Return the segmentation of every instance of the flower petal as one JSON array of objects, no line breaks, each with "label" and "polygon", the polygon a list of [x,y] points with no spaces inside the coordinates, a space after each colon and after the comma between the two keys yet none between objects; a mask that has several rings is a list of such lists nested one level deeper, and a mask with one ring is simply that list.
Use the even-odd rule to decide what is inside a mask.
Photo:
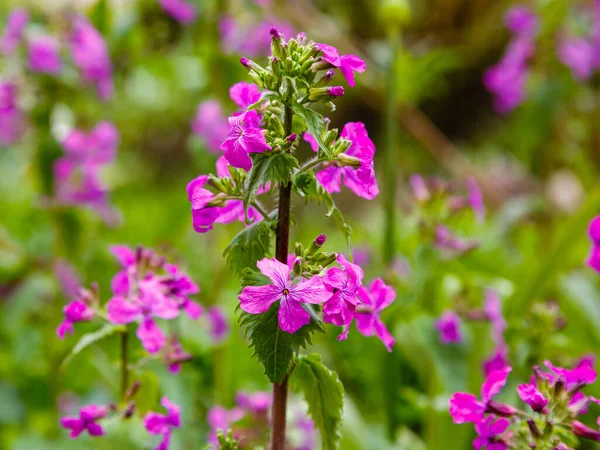
[{"label": "flower petal", "polygon": [[283,297],[282,290],[272,285],[267,285],[265,286],[248,286],[244,288],[239,296],[240,304],[241,309],[251,314],[258,314],[266,312],[272,304]]},{"label": "flower petal", "polygon": [[328,292],[323,283],[321,277],[315,275],[307,280],[305,280],[291,287],[288,298],[291,300],[299,302],[315,304],[320,304],[326,301],[330,296],[330,292]]},{"label": "flower petal", "polygon": [[164,334],[161,329],[152,319],[147,317],[139,325],[137,331],[137,336],[146,350],[151,354],[156,353],[164,346],[166,339]]},{"label": "flower petal", "polygon": [[261,273],[269,278],[274,286],[278,287],[282,290],[288,288],[291,283],[290,280],[290,268],[286,265],[274,258],[264,258],[257,262],[257,266]]},{"label": "flower petal", "polygon": [[142,317],[142,310],[140,306],[131,302],[120,296],[115,296],[107,303],[106,307],[109,321],[116,324],[125,324],[130,323],[139,319]]},{"label": "flower petal", "polygon": [[310,322],[310,314],[303,308],[299,302],[297,302],[289,299],[280,303],[280,307],[278,313],[278,321],[281,329],[289,333],[294,333],[303,326]]}]

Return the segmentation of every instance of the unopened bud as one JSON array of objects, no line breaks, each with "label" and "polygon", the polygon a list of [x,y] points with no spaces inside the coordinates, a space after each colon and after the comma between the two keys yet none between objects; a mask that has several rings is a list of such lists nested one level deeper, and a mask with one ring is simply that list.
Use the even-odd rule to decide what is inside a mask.
[{"label": "unopened bud", "polygon": [[511,406],[493,401],[489,401],[486,408],[486,412],[492,413],[502,417],[511,417],[517,414],[518,410]]},{"label": "unopened bud", "polygon": [[332,68],[331,70],[326,71],[321,77],[316,84],[317,87],[325,86],[330,83],[333,78],[334,78],[335,72]]},{"label": "unopened bud", "polygon": [[331,86],[333,87],[329,87],[327,91],[328,95],[332,96],[333,97],[340,97],[344,95],[344,88],[341,86]]},{"label": "unopened bud", "polygon": [[540,431],[534,421],[535,420],[529,419],[527,422],[527,423],[532,435],[534,438],[535,439],[539,438],[541,435]]},{"label": "unopened bud", "polygon": [[574,434],[581,437],[600,442],[600,432],[590,428],[576,420],[572,422],[571,429]]},{"label": "unopened bud", "polygon": [[126,399],[130,399],[134,397],[137,393],[141,385],[140,381],[138,380],[137,379],[134,383],[128,390],[125,394]]},{"label": "unopened bud", "polygon": [[326,238],[327,239],[325,234],[320,234],[315,240],[315,244],[320,247],[326,242]]},{"label": "unopened bud", "polygon": [[361,166],[361,162],[359,158],[352,156],[349,155],[345,153],[342,153],[337,156],[339,162],[339,166],[344,166],[359,167]]},{"label": "unopened bud", "polygon": [[133,416],[135,409],[136,406],[134,402],[130,402],[125,410],[123,414],[123,418],[126,419],[131,418],[129,417]]}]

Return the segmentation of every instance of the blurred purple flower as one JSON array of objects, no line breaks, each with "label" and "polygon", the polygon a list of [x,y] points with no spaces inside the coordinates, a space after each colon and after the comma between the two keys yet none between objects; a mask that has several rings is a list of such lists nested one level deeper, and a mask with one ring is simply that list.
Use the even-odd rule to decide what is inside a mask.
[{"label": "blurred purple flower", "polygon": [[[237,407],[230,410],[228,410],[221,406],[215,406],[210,408],[208,412],[207,422],[211,428],[208,438],[208,442],[214,445],[218,445],[217,436],[217,432],[221,431],[225,433],[230,429],[235,422],[237,422],[243,418],[245,414],[243,410]],[[239,438],[240,436],[234,432],[234,437]]]},{"label": "blurred purple flower", "polygon": [[173,428],[180,428],[182,424],[181,418],[180,409],[177,405],[169,401],[167,397],[162,397],[161,402],[162,406],[167,410],[167,415],[154,412],[148,412],[143,419],[146,430],[151,434],[162,435],[162,440],[156,448],[155,450],[167,450],[169,446],[171,434]]},{"label": "blurred purple flower", "polygon": [[228,134],[230,127],[227,118],[224,114],[220,103],[215,100],[208,100],[199,105],[194,119],[192,123],[192,131],[203,139],[208,150],[214,153],[222,153],[220,145]]},{"label": "blurred purple flower", "polygon": [[452,234],[450,230],[445,225],[437,225],[435,232],[435,244],[439,249],[459,253],[464,253],[477,247],[479,243],[475,240],[469,239],[462,239]]},{"label": "blurred purple flower", "polygon": [[600,216],[596,216],[590,223],[588,227],[588,234],[592,242],[592,247],[590,255],[587,260],[587,264],[596,271],[600,273]]},{"label": "blurred purple flower", "polygon": [[82,432],[86,431],[91,437],[104,435],[104,429],[96,422],[108,416],[108,409],[104,406],[98,406],[93,404],[81,408],[80,412],[78,417],[69,417],[69,416],[61,418],[61,424],[63,427],[71,430],[70,437],[73,439],[79,436]]},{"label": "blurred purple flower", "polygon": [[71,302],[64,307],[63,310],[65,317],[62,323],[58,327],[56,331],[57,334],[60,339],[64,339],[66,333],[73,334],[74,330],[73,324],[82,321],[90,321],[94,315],[94,310],[87,305],[84,301],[78,299]]},{"label": "blurred purple flower", "polygon": [[192,5],[184,0],[159,0],[161,6],[166,13],[174,19],[179,22],[183,24],[188,24],[194,21],[196,17],[197,13],[196,8]]},{"label": "blurred purple flower", "polygon": [[72,24],[73,28],[70,38],[70,45],[72,58],[75,64],[81,71],[84,81],[88,83],[92,83],[96,85],[98,94],[101,99],[105,100],[109,98],[113,95],[113,89],[112,66],[106,44],[102,36],[84,16],[80,15],[74,15]]},{"label": "blurred purple flower", "polygon": [[506,450],[510,447],[503,436],[510,425],[510,421],[504,418],[497,418],[491,414],[480,422],[474,424],[478,436],[473,442],[475,450],[480,450],[484,448],[487,450]]},{"label": "blurred purple flower", "polygon": [[559,60],[564,64],[569,67],[574,78],[579,81],[588,81],[592,75],[597,63],[596,58],[596,51],[592,43],[583,37],[575,38],[568,37],[562,39],[558,44],[557,53]]},{"label": "blurred purple flower", "polygon": [[7,24],[3,34],[0,40],[0,53],[7,55],[12,54],[16,48],[23,33],[23,31],[29,21],[29,12],[23,8],[17,8],[12,10],[8,18]]},{"label": "blurred purple flower", "polygon": [[6,146],[14,144],[22,135],[24,128],[24,118],[22,112],[17,108],[16,99],[16,87],[13,83],[0,81],[0,146]]},{"label": "blurred purple flower", "polygon": [[207,313],[207,317],[209,322],[210,329],[210,333],[214,341],[218,343],[224,341],[227,337],[229,333],[229,324],[225,313],[221,307],[215,306],[208,309]]},{"label": "blurred purple flower", "polygon": [[452,311],[445,311],[436,322],[436,327],[439,333],[441,344],[460,343],[463,341],[463,336],[461,328],[462,324],[462,320],[457,314]]},{"label": "blurred purple flower", "polygon": [[248,393],[244,391],[238,391],[235,397],[237,405],[239,408],[256,416],[263,416],[267,414],[271,406],[272,400],[272,396],[271,392],[262,392]]},{"label": "blurred purple flower", "polygon": [[182,362],[189,361],[193,356],[189,353],[184,351],[182,346],[180,342],[176,336],[171,336],[164,347],[164,360],[168,368],[169,372],[173,374],[177,374],[180,372],[181,364]]},{"label": "blurred purple flower", "polygon": [[226,53],[234,53],[243,54],[249,57],[261,56],[265,56],[270,53],[271,45],[270,29],[275,28],[282,34],[286,36],[291,36],[295,33],[292,26],[286,22],[282,22],[277,19],[269,17],[260,22],[243,23],[232,16],[224,16],[221,20],[219,25],[222,50]]},{"label": "blurred purple flower", "polygon": [[77,296],[81,287],[82,287],[81,281],[73,265],[67,259],[57,259],[53,265],[53,270],[65,297],[70,298]]},{"label": "blurred purple flower", "polygon": [[485,376],[489,375],[492,371],[502,370],[510,366],[508,359],[508,350],[504,344],[497,346],[493,354],[488,358],[484,360],[483,365],[483,369]]},{"label": "blurred purple flower", "polygon": [[77,162],[85,164],[107,164],[114,161],[119,141],[119,134],[117,129],[112,123],[103,121],[98,123],[94,128],[87,133],[79,129],[74,129],[70,132],[62,143],[69,157]]},{"label": "blurred purple flower", "polygon": [[30,41],[28,47],[28,56],[29,66],[32,71],[36,72],[54,74],[60,72],[62,65],[60,55],[60,45],[58,41],[51,36],[45,35],[34,38]]},{"label": "blurred purple flower", "polygon": [[476,179],[472,177],[468,177],[465,183],[468,195],[468,201],[471,208],[480,222],[484,222],[486,213],[485,206],[482,194]]},{"label": "blurred purple flower", "polygon": [[505,15],[505,22],[506,26],[513,34],[520,35],[533,35],[537,32],[538,22],[537,18],[533,11],[527,6],[520,5],[510,8]]},{"label": "blurred purple flower", "polygon": [[520,398],[527,404],[536,412],[542,412],[548,403],[548,401],[543,395],[537,388],[535,384],[520,384],[517,390]]}]

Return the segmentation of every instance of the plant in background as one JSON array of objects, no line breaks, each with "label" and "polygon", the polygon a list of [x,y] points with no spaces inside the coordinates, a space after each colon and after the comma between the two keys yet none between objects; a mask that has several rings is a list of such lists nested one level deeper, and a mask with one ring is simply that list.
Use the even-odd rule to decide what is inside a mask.
[{"label": "plant in background", "polygon": [[[338,192],[342,181],[359,196],[372,200],[378,192],[373,166],[375,147],[362,123],[348,123],[338,137],[338,130],[329,128],[330,121],[313,108],[320,103],[333,108],[333,101],[344,93],[342,86],[329,86],[338,67],[350,85],[354,85],[354,72],[364,72],[366,65],[355,55],[341,55],[334,47],[309,41],[303,33],[287,41],[280,31],[271,28],[271,54],[266,67],[246,58],[241,59],[255,85],[240,83],[231,88],[231,98],[242,110],[229,118],[230,129],[220,148],[225,153],[217,163],[217,175],[200,175],[188,184],[187,191],[191,205],[194,230],[201,233],[211,230],[214,223],[239,219],[247,225],[225,249],[225,256],[232,269],[240,275],[243,288],[239,296],[241,313],[240,320],[256,356],[263,365],[266,375],[273,384],[272,407],[270,417],[270,450],[286,448],[286,414],[289,383],[303,391],[314,423],[321,433],[322,448],[335,448],[338,439],[343,401],[343,388],[336,374],[324,366],[319,355],[301,355],[299,350],[310,344],[312,333],[325,331],[324,322],[344,328],[338,339],[347,339],[351,322],[356,320],[358,331],[367,336],[377,335],[390,351],[394,341],[379,317],[380,312],[394,300],[395,292],[378,278],[368,290],[363,285],[363,270],[340,254],[321,251],[327,239],[322,234],[307,246],[296,242],[293,255],[289,255],[292,195],[326,204],[329,215],[336,219],[350,244],[351,229],[336,206],[331,193]],[[296,156],[300,135],[304,135],[316,153],[314,158],[301,163]],[[210,419],[214,428],[224,431],[239,418],[233,411]],[[278,207],[270,213],[258,197],[278,190]],[[271,243],[275,235],[275,258],[271,257]],[[340,267],[326,268],[336,262]]]}]

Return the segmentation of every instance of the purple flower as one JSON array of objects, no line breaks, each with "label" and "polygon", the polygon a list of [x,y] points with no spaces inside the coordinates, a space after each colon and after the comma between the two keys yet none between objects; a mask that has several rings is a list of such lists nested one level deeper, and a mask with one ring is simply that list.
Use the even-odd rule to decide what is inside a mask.
[{"label": "purple flower", "polygon": [[476,216],[480,222],[484,222],[486,212],[482,194],[479,188],[479,186],[475,178],[471,177],[465,181],[468,196],[468,200],[469,204]]},{"label": "purple flower", "polygon": [[6,146],[14,144],[21,136],[24,128],[23,126],[24,120],[22,112],[18,108],[16,102],[16,87],[13,83],[0,81],[0,146]]},{"label": "purple flower", "polygon": [[506,346],[503,344],[497,346],[493,354],[483,362],[483,369],[486,376],[493,371],[502,370],[510,366],[507,355],[508,353]]},{"label": "purple flower", "polygon": [[507,324],[502,314],[502,305],[497,292],[492,289],[487,289],[484,307],[484,311],[492,326],[492,334],[493,340],[496,345],[500,345],[504,343],[504,339],[503,334],[506,328]]},{"label": "purple flower", "polygon": [[363,198],[370,200],[376,197],[379,192],[374,170],[373,158],[376,150],[374,144],[370,138],[364,125],[360,122],[350,122],[345,125],[340,136],[353,142],[345,154],[360,159],[360,167],[356,168],[348,166],[341,167],[334,165],[325,168],[316,174],[317,178],[326,190],[331,193],[339,192],[343,175],[344,184],[357,195]]},{"label": "purple flower", "polygon": [[248,393],[240,390],[235,397],[238,407],[245,411],[257,416],[265,416],[271,407],[272,399],[272,394],[269,392],[264,392]]},{"label": "purple flower", "polygon": [[191,202],[193,229],[199,233],[204,233],[213,229],[213,224],[219,216],[219,208],[214,206],[206,207],[214,198],[214,194],[203,187],[209,178],[205,175],[201,175],[189,182],[186,188],[189,201]]},{"label": "purple flower", "polygon": [[99,436],[104,435],[104,431],[97,421],[108,416],[108,409],[104,406],[98,406],[93,404],[81,408],[79,415],[79,417],[65,417],[61,418],[61,424],[63,427],[71,430],[70,437],[73,439],[79,436],[82,432],[87,431],[90,436]]},{"label": "purple flower", "polygon": [[230,96],[231,100],[243,110],[246,110],[248,106],[256,102],[261,98],[262,94],[259,89],[255,84],[249,84],[245,82],[240,82],[233,85],[230,89]]},{"label": "purple flower", "polygon": [[419,174],[414,174],[410,176],[409,181],[411,186],[412,194],[415,200],[420,202],[424,202],[428,201],[431,197],[431,195],[423,177]]},{"label": "purple flower", "polygon": [[592,76],[594,69],[597,63],[596,58],[596,51],[592,43],[584,38],[564,38],[559,44],[557,50],[557,54],[560,61],[564,64],[569,67],[574,78],[579,81],[586,81]]},{"label": "purple flower", "polygon": [[24,30],[29,21],[29,15],[28,11],[22,8],[16,8],[10,13],[4,33],[0,39],[0,53],[7,55],[12,54],[17,46]]},{"label": "purple flower", "polygon": [[248,286],[244,288],[239,296],[241,309],[251,314],[260,314],[266,312],[274,302],[280,301],[278,320],[280,328],[289,333],[293,333],[310,322],[310,314],[302,307],[301,303],[322,304],[329,295],[319,276],[314,276],[308,280],[304,280],[296,284],[292,284],[290,277],[290,268],[275,259],[265,258],[257,262],[257,266],[261,273],[270,279],[271,284],[264,286]]},{"label": "purple flower", "polygon": [[538,24],[537,22],[537,18],[530,8],[526,6],[519,5],[511,8],[505,13],[505,22],[507,27],[513,34],[520,35],[533,35],[536,33]]},{"label": "purple flower", "polygon": [[323,59],[331,64],[335,67],[340,69],[340,71],[343,75],[348,83],[349,86],[354,87],[355,83],[354,72],[363,73],[366,69],[366,63],[361,59],[358,56],[349,54],[340,56],[338,50],[334,47],[330,45],[319,43],[315,46],[323,53]]},{"label": "purple flower", "polygon": [[170,373],[175,374],[180,373],[181,363],[192,359],[192,355],[184,351],[182,346],[176,336],[171,336],[173,337],[169,338],[164,348],[164,360],[167,366]]},{"label": "purple flower", "polygon": [[[216,406],[209,409],[207,420],[211,430],[211,431],[208,437],[208,442],[214,445],[218,445],[217,436],[217,431],[221,431],[226,432],[236,422],[237,422],[243,418],[245,414],[243,410],[239,408],[233,408],[232,410],[228,410],[220,406]],[[234,436],[237,438],[241,437],[234,432]]]},{"label": "purple flower", "polygon": [[119,142],[119,134],[117,129],[112,123],[103,121],[98,123],[92,130],[87,133],[79,129],[73,129],[62,143],[66,151],[70,158],[80,163],[91,164],[106,164],[114,161],[117,147]]},{"label": "purple flower", "polygon": [[[241,200],[227,200],[223,206],[218,209],[219,215],[215,220],[216,223],[221,223],[226,224],[235,221],[245,222],[246,216],[244,206],[244,202]],[[229,166],[225,156],[220,156],[216,163],[216,169],[217,175],[221,178],[230,178]],[[253,220],[261,216],[252,206],[248,207],[247,215],[250,220]],[[260,187],[257,194],[262,194],[269,189],[266,187]]]},{"label": "purple flower", "polygon": [[576,420],[571,423],[571,431],[577,436],[596,441],[600,442],[600,432],[596,430],[590,428],[585,425],[579,421]]},{"label": "purple flower", "polygon": [[247,153],[262,153],[266,150],[271,150],[271,147],[267,144],[259,126],[259,118],[256,111],[249,111],[240,115],[231,117],[228,119],[231,127],[227,137],[220,147],[225,153],[225,157],[230,164],[234,167],[242,168],[249,171],[252,166],[252,161]]},{"label": "purple flower", "polygon": [[180,408],[175,404],[169,401],[167,397],[162,397],[161,403],[167,410],[167,415],[154,412],[148,412],[143,419],[146,430],[151,434],[158,435],[162,435],[162,440],[156,448],[155,450],[167,450],[169,446],[170,438],[173,428],[180,428],[182,423],[180,413]]},{"label": "purple flower", "polygon": [[90,321],[94,315],[94,310],[81,300],[75,300],[64,306],[63,311],[65,317],[62,323],[57,328],[56,332],[60,339],[64,339],[66,333],[73,334],[74,330],[73,324],[82,321]]},{"label": "purple flower", "polygon": [[76,15],[73,19],[73,30],[70,36],[70,45],[72,58],[76,66],[81,70],[84,81],[88,83],[92,83],[96,84],[98,94],[101,99],[107,99],[111,97],[113,92],[112,66],[106,44],[102,36],[84,16],[80,15]]},{"label": "purple flower", "polygon": [[167,273],[166,277],[160,277],[160,284],[168,294],[176,300],[180,308],[189,317],[193,320],[197,320],[202,315],[202,307],[197,303],[190,299],[189,296],[199,293],[199,288],[187,274],[179,270],[178,266],[171,264],[165,264],[164,268]]},{"label": "purple flower", "polygon": [[183,24],[188,24],[194,21],[196,17],[196,8],[192,5],[183,0],[159,0],[161,6],[166,13],[174,19],[179,22]]},{"label": "purple flower", "polygon": [[462,321],[458,315],[452,311],[445,311],[436,322],[436,327],[440,335],[440,340],[442,344],[456,343],[460,343],[463,341],[463,337],[461,329]]},{"label": "purple flower", "polygon": [[332,87],[327,87],[327,94],[331,96],[332,97],[340,97],[344,95],[344,88],[341,86],[330,86]]},{"label": "purple flower", "polygon": [[208,150],[214,153],[221,153],[220,145],[229,132],[229,125],[219,102],[215,100],[208,100],[199,105],[194,119],[192,123],[192,131],[197,135],[203,138]]},{"label": "purple flower", "polygon": [[[482,386],[481,393],[481,402],[474,395],[460,392],[453,394],[449,402],[450,408],[450,412],[455,424],[469,422],[479,423],[482,419],[494,396],[498,394],[506,382],[508,375],[512,370],[509,366],[502,370],[491,372]],[[509,408],[505,405],[500,405]]]},{"label": "purple flower", "polygon": [[588,229],[588,234],[592,242],[592,248],[590,256],[588,258],[587,262],[589,266],[598,272],[600,272],[600,216],[596,216],[590,223]]},{"label": "purple flower", "polygon": [[28,57],[30,69],[35,72],[54,74],[60,72],[62,64],[60,57],[60,45],[58,41],[52,37],[47,35],[37,37],[31,40],[28,47],[29,51]]},{"label": "purple flower", "polygon": [[221,39],[221,47],[225,53],[237,53],[246,55],[250,57],[259,56],[265,56],[269,54],[271,47],[271,41],[270,30],[275,27],[280,33],[291,37],[294,33],[292,26],[286,22],[281,22],[277,18],[267,17],[262,22],[251,22],[238,20],[231,16],[225,16],[220,21],[219,28]]},{"label": "purple flower", "polygon": [[359,298],[362,302],[354,317],[357,328],[361,334],[368,337],[376,334],[382,342],[390,353],[395,340],[388,330],[379,316],[381,312],[386,308],[395,300],[396,294],[392,287],[385,284],[381,278],[377,278],[372,283],[368,290],[362,286],[358,291]]},{"label": "purple flower", "polygon": [[158,281],[151,279],[145,279],[138,283],[139,291],[130,300],[118,295],[111,298],[107,304],[108,320],[116,324],[127,324],[139,320],[137,335],[145,349],[150,353],[157,353],[164,345],[166,341],[165,335],[152,318],[173,319],[179,315],[179,306],[176,301],[163,295],[157,285]]},{"label": "purple flower", "polygon": [[221,342],[226,339],[229,333],[229,324],[223,309],[217,306],[215,306],[208,309],[207,314],[210,326],[210,333],[212,337],[215,342]]},{"label": "purple flower", "polygon": [[567,389],[581,383],[588,384],[593,384],[597,378],[597,373],[594,368],[594,363],[592,359],[584,358],[572,369],[567,369],[555,366],[554,367],[550,361],[545,361],[544,364],[551,370],[552,374],[545,374],[549,377],[550,381],[554,381],[558,377],[562,377],[566,384]]},{"label": "purple flower", "polygon": [[315,138],[310,133],[306,132],[305,132],[303,136],[304,140],[309,143],[309,144],[311,148],[314,152],[317,152],[319,148],[319,145]]},{"label": "purple flower", "polygon": [[536,412],[542,412],[548,403],[548,401],[543,395],[537,388],[535,384],[520,384],[517,390],[520,398],[527,404]]},{"label": "purple flower", "polygon": [[484,448],[487,450],[507,450],[509,447],[503,437],[507,429],[510,425],[510,421],[504,418],[499,418],[497,419],[493,416],[488,416],[483,420],[475,424],[476,431],[478,436],[473,442],[474,448],[477,450]]},{"label": "purple flower", "polygon": [[348,262],[343,255],[337,254],[337,263],[341,265],[343,269],[335,267],[328,270],[322,279],[324,285],[330,293],[329,297],[323,306],[323,320],[327,323],[332,323],[338,326],[349,325],[353,319],[356,307],[360,302],[358,295],[364,275],[363,271],[358,265]]}]

